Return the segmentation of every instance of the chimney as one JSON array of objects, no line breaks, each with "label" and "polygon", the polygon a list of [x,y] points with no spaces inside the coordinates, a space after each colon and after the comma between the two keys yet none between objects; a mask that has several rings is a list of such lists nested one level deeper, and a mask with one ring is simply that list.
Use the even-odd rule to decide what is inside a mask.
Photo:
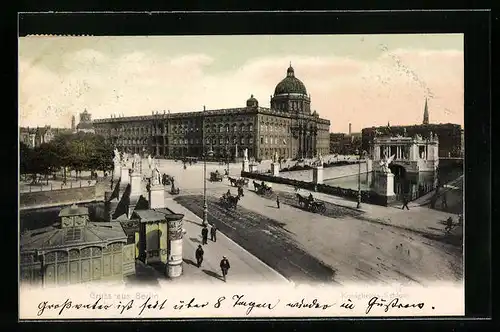
[{"label": "chimney", "polygon": [[352,127],[351,123],[349,123],[349,129],[348,134],[351,135],[351,131]]}]

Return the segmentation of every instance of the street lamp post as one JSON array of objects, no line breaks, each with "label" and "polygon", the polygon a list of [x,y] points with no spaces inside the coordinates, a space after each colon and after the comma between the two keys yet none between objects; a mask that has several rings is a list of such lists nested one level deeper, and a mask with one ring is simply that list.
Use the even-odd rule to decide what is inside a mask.
[{"label": "street lamp post", "polygon": [[209,152],[206,151],[205,142],[206,138],[205,137],[205,126],[204,128],[205,120],[205,114],[206,110],[204,105],[203,110],[203,122],[202,135],[202,139],[203,143],[202,144],[203,150],[204,168],[203,172],[204,176],[203,181],[204,179],[204,191],[203,218],[202,225],[207,227],[208,223],[208,211],[207,198],[206,189],[207,189],[206,185],[207,181],[206,174],[207,158],[207,154],[213,154],[212,150],[208,151]]},{"label": "street lamp post", "polygon": [[365,153],[367,152],[356,149],[356,154],[358,154],[358,185],[357,204],[357,205],[358,210],[361,206],[361,197],[362,199],[361,190],[361,156],[367,154]]}]

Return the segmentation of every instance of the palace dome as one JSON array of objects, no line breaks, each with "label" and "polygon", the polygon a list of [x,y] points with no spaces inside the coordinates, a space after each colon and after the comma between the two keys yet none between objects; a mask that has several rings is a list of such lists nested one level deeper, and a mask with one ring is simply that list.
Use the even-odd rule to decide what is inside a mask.
[{"label": "palace dome", "polygon": [[291,93],[298,94],[307,95],[307,91],[305,86],[299,79],[295,77],[293,67],[290,66],[287,70],[287,76],[280,82],[278,84],[275,89],[274,95],[287,94]]}]

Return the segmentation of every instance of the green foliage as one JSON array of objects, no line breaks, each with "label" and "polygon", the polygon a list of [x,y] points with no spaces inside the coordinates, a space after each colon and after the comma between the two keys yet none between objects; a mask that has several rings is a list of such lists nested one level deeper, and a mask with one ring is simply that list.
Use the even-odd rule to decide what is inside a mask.
[{"label": "green foliage", "polygon": [[107,144],[102,136],[89,133],[78,133],[76,134],[61,134],[55,137],[51,142],[42,144],[34,149],[31,149],[21,142],[20,149],[20,170],[22,174],[32,174],[36,173],[43,174],[49,174],[58,170],[62,167],[67,167],[76,171],[91,170],[93,171],[98,170],[107,171],[113,168],[113,149],[111,145]]}]

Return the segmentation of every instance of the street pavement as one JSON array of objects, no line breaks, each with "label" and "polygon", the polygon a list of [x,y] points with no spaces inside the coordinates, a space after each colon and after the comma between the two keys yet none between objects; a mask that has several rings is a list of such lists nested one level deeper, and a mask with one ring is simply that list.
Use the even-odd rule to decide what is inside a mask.
[{"label": "street pavement", "polygon": [[[209,197],[209,216],[220,223],[223,232],[271,267],[295,282],[327,282],[329,270],[331,282],[346,283],[358,281],[379,283],[404,282],[424,284],[440,280],[462,280],[462,247],[449,244],[449,237],[462,238],[462,228],[456,226],[450,235],[444,233],[444,222],[451,214],[410,204],[410,210],[365,204],[357,211],[355,202],[342,198],[313,192],[314,197],[325,202],[328,208],[326,215],[316,214],[300,209],[291,200],[294,189],[284,185],[272,184],[274,190],[283,200],[280,210],[276,209],[275,196],[264,198],[254,193],[250,180],[250,190],[246,190],[235,211],[222,213],[217,199],[229,188],[228,180],[221,182],[207,182],[207,193]],[[182,163],[160,160],[160,171],[174,176],[182,193],[174,199],[201,215],[203,184],[203,163],[190,166],[184,171]],[[199,226],[186,222],[186,226],[195,228],[187,229],[188,233],[185,243],[186,258],[192,257],[200,235]],[[222,247],[213,250],[215,258],[207,258],[207,263],[210,271],[218,271],[218,262],[226,250]],[[223,174],[226,165],[207,164],[207,175],[216,169]],[[237,178],[241,169],[241,164],[231,164],[229,174]],[[199,277],[204,273],[188,265],[189,275]],[[192,214],[186,213],[186,218],[196,220]],[[246,277],[249,271],[241,274],[243,281]],[[217,278],[210,277],[211,282],[218,282]],[[300,190],[301,194],[308,195],[308,191]],[[174,207],[174,211],[179,212],[180,208]],[[298,265],[293,271],[291,265]],[[231,192],[236,194],[236,187]]]}]

